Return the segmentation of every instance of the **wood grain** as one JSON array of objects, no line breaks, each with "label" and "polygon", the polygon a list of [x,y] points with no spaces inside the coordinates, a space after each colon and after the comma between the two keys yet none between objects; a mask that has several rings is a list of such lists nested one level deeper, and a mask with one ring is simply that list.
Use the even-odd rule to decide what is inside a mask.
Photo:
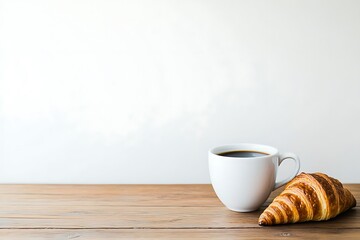
[{"label": "wood grain", "polygon": [[87,239],[85,240],[112,239],[196,239],[225,239],[229,240],[236,239],[267,239],[271,240],[276,239],[342,239],[357,239],[360,235],[360,229],[314,229],[310,231],[302,231],[291,229],[270,228],[272,229],[259,229],[255,231],[254,229],[174,229],[100,229],[27,229],[0,229],[0,236],[2,239],[21,240],[25,240],[53,239],[57,240],[61,239],[66,240],[74,239],[78,240]]},{"label": "wood grain", "polygon": [[[257,223],[258,217],[264,209],[282,189],[275,191],[264,205],[257,211],[249,213],[237,213],[226,209],[218,199],[210,185],[0,185],[0,237],[10,239],[98,239],[105,236],[111,239],[131,238],[154,239],[162,238],[173,239],[189,238],[196,239],[238,239],[245,236],[250,239],[264,238],[273,239],[280,237],[287,238],[310,238],[329,239],[341,235],[341,239],[356,237],[360,239],[360,206],[356,207],[331,220],[324,222],[312,222],[271,227],[260,227]],[[360,198],[360,183],[346,185],[354,195],[359,204]]]},{"label": "wood grain", "polygon": [[[60,206],[54,207],[49,207],[45,204],[42,206],[8,206],[1,210],[0,228],[31,228],[35,227],[42,228],[241,228],[260,228],[257,223],[257,220],[260,215],[260,211],[249,213],[236,213],[228,210],[224,207],[215,208],[213,207],[138,207],[100,206],[81,206],[79,205],[74,208]],[[360,227],[360,219],[359,208],[350,210],[334,219],[330,220],[325,224],[322,222],[312,222],[297,224],[293,227],[304,227],[311,228],[320,226],[330,228],[334,227],[343,228],[355,228]]]},{"label": "wood grain", "polygon": [[77,205],[111,205],[131,207],[132,206],[159,206],[163,207],[168,206],[213,206],[217,207],[221,204],[210,185],[182,185],[177,185],[0,185],[0,195],[4,197],[0,199],[0,203],[17,205],[21,204],[30,205],[56,205],[60,204],[64,206],[68,205],[72,206]]}]

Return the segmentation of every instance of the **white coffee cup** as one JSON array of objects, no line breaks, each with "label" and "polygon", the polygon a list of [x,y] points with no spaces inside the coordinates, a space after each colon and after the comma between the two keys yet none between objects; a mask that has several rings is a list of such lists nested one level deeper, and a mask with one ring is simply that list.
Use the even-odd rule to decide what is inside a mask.
[{"label": "white coffee cup", "polygon": [[[298,174],[300,167],[300,160],[295,154],[291,153],[280,154],[276,148],[264,145],[244,143],[215,147],[209,151],[209,168],[212,185],[218,197],[225,206],[232,211],[241,212],[248,212],[256,210],[266,201],[272,191],[282,186],[294,178]],[[289,177],[281,181],[276,181],[277,171],[279,165],[286,159],[292,159],[295,163],[295,169]],[[253,157],[236,157],[220,155],[226,153],[239,151],[244,152],[248,152],[263,153]]]}]

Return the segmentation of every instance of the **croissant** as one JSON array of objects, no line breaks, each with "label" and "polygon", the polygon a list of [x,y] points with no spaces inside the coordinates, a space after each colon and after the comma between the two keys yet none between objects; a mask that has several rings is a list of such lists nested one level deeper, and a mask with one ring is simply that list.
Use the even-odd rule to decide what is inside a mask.
[{"label": "croissant", "polygon": [[321,173],[312,173],[314,174],[301,173],[288,183],[284,191],[278,196],[272,202],[264,211],[260,216],[258,221],[259,225],[270,225],[292,223],[310,221],[317,221],[328,220],[357,205],[354,197],[348,189],[344,188],[342,184],[338,180]]}]

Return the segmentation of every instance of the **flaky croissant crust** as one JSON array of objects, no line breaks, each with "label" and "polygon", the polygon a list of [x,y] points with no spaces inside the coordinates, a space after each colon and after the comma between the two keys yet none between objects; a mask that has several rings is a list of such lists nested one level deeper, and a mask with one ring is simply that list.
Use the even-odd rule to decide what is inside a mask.
[{"label": "flaky croissant crust", "polygon": [[259,217],[259,225],[268,225],[292,223],[298,222],[327,220],[336,216],[352,207],[356,206],[356,200],[349,190],[343,187],[342,183],[337,180],[322,173],[312,173],[314,174],[301,173],[286,185],[285,190],[278,196],[272,202]]}]

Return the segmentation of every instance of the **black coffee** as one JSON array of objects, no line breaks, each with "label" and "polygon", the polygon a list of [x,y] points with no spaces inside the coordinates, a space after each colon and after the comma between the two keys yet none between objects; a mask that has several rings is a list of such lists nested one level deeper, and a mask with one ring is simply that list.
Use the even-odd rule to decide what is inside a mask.
[{"label": "black coffee", "polygon": [[237,150],[235,151],[230,151],[217,154],[217,155],[229,157],[245,158],[260,157],[264,156],[269,155],[269,154],[261,152],[254,151],[242,150]]}]

